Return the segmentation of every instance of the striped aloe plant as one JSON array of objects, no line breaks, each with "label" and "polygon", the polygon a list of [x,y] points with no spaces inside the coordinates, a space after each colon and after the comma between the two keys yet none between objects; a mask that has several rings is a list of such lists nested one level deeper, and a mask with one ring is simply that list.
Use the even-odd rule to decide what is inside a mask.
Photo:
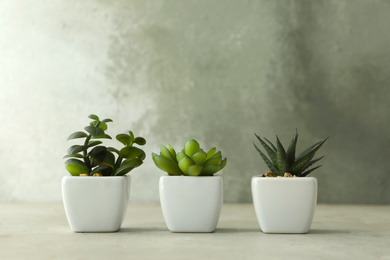
[{"label": "striped aloe plant", "polygon": [[269,158],[253,143],[256,149],[272,173],[279,176],[283,176],[284,173],[289,173],[298,177],[305,177],[313,171],[317,169],[323,165],[310,168],[312,166],[324,157],[324,156],[313,160],[315,154],[328,138],[322,141],[316,143],[306,149],[300,154],[297,157],[295,156],[298,137],[298,132],[296,131],[295,135],[291,141],[287,150],[287,152],[276,135],[276,146],[271,143],[268,139],[264,138],[264,140],[256,134],[255,135],[268,155]]}]

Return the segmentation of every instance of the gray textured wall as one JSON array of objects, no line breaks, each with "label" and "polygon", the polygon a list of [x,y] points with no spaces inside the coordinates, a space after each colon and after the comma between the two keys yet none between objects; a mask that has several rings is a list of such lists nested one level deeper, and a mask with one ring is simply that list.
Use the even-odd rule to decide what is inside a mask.
[{"label": "gray textured wall", "polygon": [[250,202],[250,178],[267,170],[252,145],[254,132],[273,139],[276,132],[284,143],[288,143],[297,127],[300,133],[300,149],[329,136],[329,140],[318,155],[326,155],[323,167],[312,174],[319,179],[319,203],[390,203],[388,118],[390,110],[390,33],[390,1],[341,0],[325,1],[237,1],[233,0],[175,1],[105,1],[101,0],[77,1],[16,1],[0,2],[0,44],[2,51],[0,62],[0,159],[2,166],[0,177],[0,201],[40,201],[61,200],[60,181],[65,172],[62,157],[70,143],[64,141],[68,134],[82,128],[87,122],[86,116],[92,112],[115,120],[108,132],[112,134],[130,129],[149,140],[145,150],[149,156],[143,166],[131,173],[133,184],[131,199],[135,201],[158,201],[158,178],[163,174],[153,164],[149,153],[158,151],[159,145],[169,143],[178,149],[188,138],[195,138],[208,149],[216,145],[228,158],[228,164],[223,173],[225,178],[225,202]]}]

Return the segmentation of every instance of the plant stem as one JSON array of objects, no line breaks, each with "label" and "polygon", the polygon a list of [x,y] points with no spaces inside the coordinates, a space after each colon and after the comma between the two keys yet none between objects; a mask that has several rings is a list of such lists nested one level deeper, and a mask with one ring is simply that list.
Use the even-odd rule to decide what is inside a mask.
[{"label": "plant stem", "polygon": [[114,176],[115,171],[119,168],[123,158],[122,156],[118,155],[117,161],[116,161],[113,173]]}]

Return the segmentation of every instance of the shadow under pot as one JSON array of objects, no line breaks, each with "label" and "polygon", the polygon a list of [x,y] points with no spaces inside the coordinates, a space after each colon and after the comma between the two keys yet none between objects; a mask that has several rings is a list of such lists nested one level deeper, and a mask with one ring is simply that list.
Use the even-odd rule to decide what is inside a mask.
[{"label": "shadow under pot", "polygon": [[62,180],[62,193],[64,206],[67,219],[71,229],[75,232],[115,232],[119,230],[125,216],[128,204],[130,188],[130,176],[124,176],[95,177],[89,176],[65,176]]},{"label": "shadow under pot", "polygon": [[317,200],[317,179],[313,177],[281,178],[254,176],[251,183],[253,202],[256,214],[261,230],[265,233],[307,233],[312,223]]},{"label": "shadow under pot", "polygon": [[159,183],[159,188],[161,207],[167,228],[172,232],[211,232],[215,231],[219,218],[223,201],[223,180],[222,176],[204,176],[200,177],[182,176],[161,176]]}]

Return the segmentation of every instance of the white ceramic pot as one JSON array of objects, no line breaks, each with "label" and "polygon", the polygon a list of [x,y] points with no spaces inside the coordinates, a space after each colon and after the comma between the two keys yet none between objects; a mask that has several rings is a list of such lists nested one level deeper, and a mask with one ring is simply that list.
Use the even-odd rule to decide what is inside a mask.
[{"label": "white ceramic pot", "polygon": [[65,212],[71,229],[75,232],[114,232],[119,230],[126,212],[129,198],[130,177],[126,176],[101,177],[83,176],[65,176],[62,180],[62,193]]},{"label": "white ceramic pot", "polygon": [[168,229],[172,232],[211,232],[215,231],[219,218],[223,201],[223,180],[222,176],[206,176],[202,177],[182,176],[161,176],[159,183],[160,201],[164,218]]},{"label": "white ceramic pot", "polygon": [[317,198],[317,180],[313,177],[281,178],[254,176],[251,182],[253,202],[256,214],[261,230],[265,233],[308,233],[313,219]]}]

